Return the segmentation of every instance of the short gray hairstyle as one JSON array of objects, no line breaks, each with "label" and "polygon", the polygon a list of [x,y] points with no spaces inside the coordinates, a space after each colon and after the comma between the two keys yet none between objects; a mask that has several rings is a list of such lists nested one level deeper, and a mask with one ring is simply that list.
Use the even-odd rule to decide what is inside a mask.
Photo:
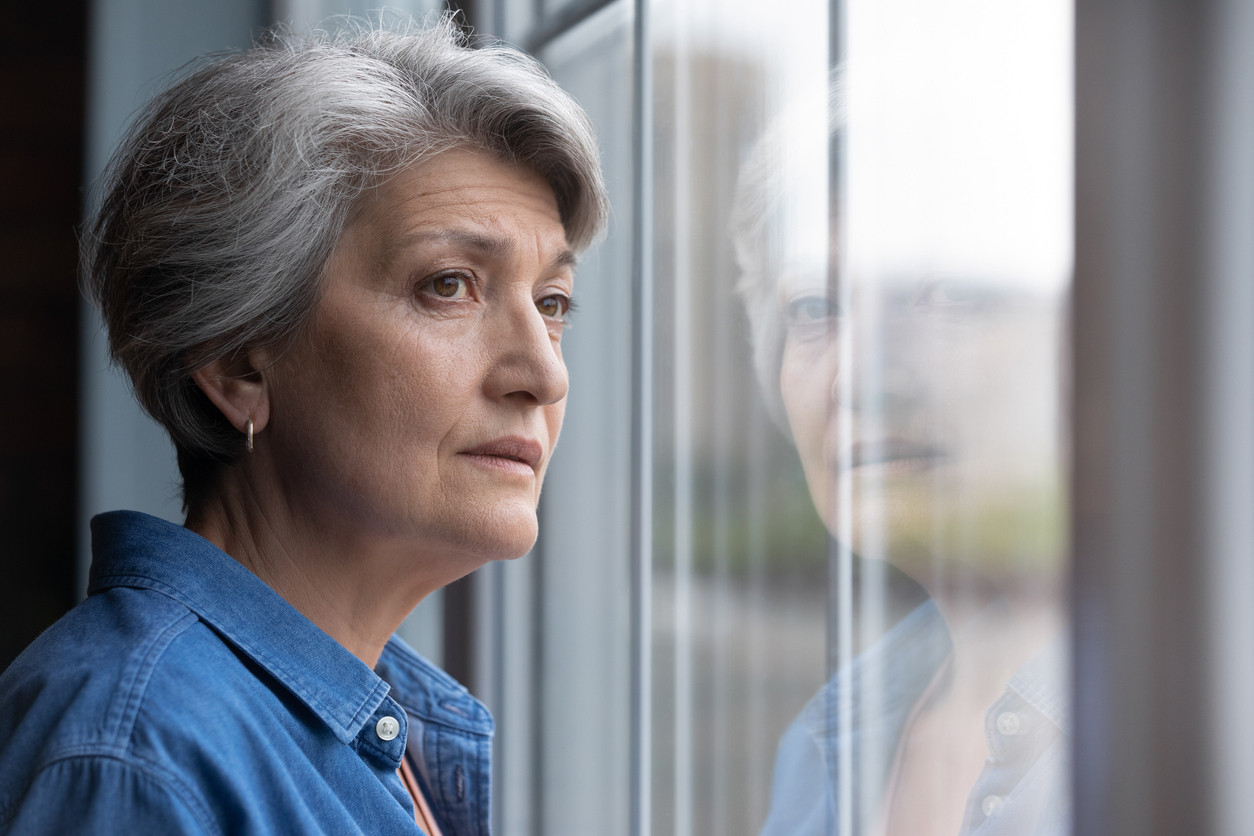
[{"label": "short gray hairstyle", "polygon": [[609,210],[590,119],[532,58],[499,43],[472,45],[449,15],[397,28],[359,22],[334,34],[273,32],[249,50],[211,58],[159,95],[138,114],[102,177],[100,208],[84,229],[81,254],[84,290],[104,315],[112,358],[128,373],[141,406],[168,431],[179,454],[186,503],[209,471],[239,455],[244,441],[192,380],[192,372],[254,346],[279,346],[298,332],[318,303],[322,272],[345,225],[365,194],[405,167],[455,148],[471,148],[536,171],[552,187],[569,245],[579,252],[603,233]]},{"label": "short gray hairstyle", "polygon": [[[785,111],[772,120],[749,154],[740,171],[729,224],[731,236],[740,273],[736,288],[743,304],[750,327],[755,375],[769,415],[785,436],[792,437],[780,390],[780,373],[787,333],[777,295],[777,285],[783,265],[778,245],[782,237],[779,224],[785,222],[781,208],[786,201],[786,192],[797,184],[789,175],[813,176],[810,170],[792,171],[785,161],[799,126],[798,122],[808,122],[809,113],[796,109]],[[838,166],[837,144],[846,124],[847,99],[843,64],[830,70],[828,82],[827,127],[830,166]],[[830,194],[831,212],[835,211],[837,195]]]}]

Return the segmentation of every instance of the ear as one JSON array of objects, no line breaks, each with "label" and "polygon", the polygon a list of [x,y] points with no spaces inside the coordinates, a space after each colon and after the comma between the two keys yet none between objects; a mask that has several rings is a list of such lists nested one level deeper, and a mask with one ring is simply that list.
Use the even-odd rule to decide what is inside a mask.
[{"label": "ear", "polygon": [[269,367],[263,352],[241,352],[238,356],[219,359],[193,373],[192,379],[235,428],[242,433],[246,432],[247,422],[252,419],[254,435],[264,429],[268,422],[270,404],[265,376],[261,370]]}]

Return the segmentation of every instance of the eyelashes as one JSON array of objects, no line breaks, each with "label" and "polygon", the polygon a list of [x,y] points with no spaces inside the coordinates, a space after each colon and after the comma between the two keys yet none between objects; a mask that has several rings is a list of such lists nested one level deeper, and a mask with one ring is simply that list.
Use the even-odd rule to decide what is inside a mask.
[{"label": "eyelashes", "polygon": [[795,298],[785,306],[782,313],[785,326],[790,334],[799,339],[807,339],[833,335],[839,328],[844,312],[838,303],[827,295],[815,294]]},{"label": "eyelashes", "polygon": [[[427,297],[430,302],[437,304],[441,302],[457,302],[474,299],[478,284],[474,277],[461,272],[443,272],[422,280],[417,284],[415,292]],[[576,301],[564,292],[545,293],[535,301],[536,308],[546,319],[563,324],[568,323],[577,306]]]},{"label": "eyelashes", "polygon": [[824,295],[810,295],[796,298],[787,305],[784,311],[785,321],[790,326],[801,326],[825,322],[839,317],[841,313],[840,306],[832,299]]}]

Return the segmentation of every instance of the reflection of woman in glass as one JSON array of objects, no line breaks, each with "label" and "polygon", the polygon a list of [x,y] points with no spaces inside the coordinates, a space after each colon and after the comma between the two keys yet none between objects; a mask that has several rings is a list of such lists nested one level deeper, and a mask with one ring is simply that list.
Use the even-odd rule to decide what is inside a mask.
[{"label": "reflection of woman in glass", "polygon": [[[807,264],[803,253],[824,250],[796,240],[797,190],[814,189],[794,162],[805,117],[784,116],[762,140],[742,175],[733,222],[759,377],[768,400],[797,445],[814,505],[832,536],[833,674],[780,740],[765,834],[1062,834],[1069,826],[1064,768],[1067,706],[1057,608],[1058,492],[1056,473],[1057,299],[997,277],[863,275],[838,278],[839,226],[832,211],[826,264]],[[843,127],[843,90],[838,76],[832,84],[829,131],[836,147]]]}]

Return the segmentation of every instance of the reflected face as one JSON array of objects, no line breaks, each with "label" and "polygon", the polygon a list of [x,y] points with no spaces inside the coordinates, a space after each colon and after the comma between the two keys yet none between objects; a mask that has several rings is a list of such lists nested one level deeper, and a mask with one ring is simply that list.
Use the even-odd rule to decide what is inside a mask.
[{"label": "reflected face", "polygon": [[[901,568],[920,571],[939,557],[983,563],[1022,559],[1026,525],[1048,530],[1044,517],[1056,512],[1051,478],[1057,434],[1055,306],[1042,296],[939,277],[911,284],[854,287],[845,310],[824,285],[780,282],[777,288],[788,331],[781,368],[781,392],[815,505],[832,535],[851,539],[854,550],[866,551],[872,530]],[[1048,559],[1056,548],[1042,541],[1040,557]]]},{"label": "reflected face", "polygon": [[536,538],[536,508],[543,477],[562,423],[568,381],[560,341],[572,291],[573,263],[552,191],[539,175],[471,151],[454,150],[411,168],[385,184],[346,228],[326,268],[323,297],[297,344],[274,364],[268,444],[279,461],[288,494],[314,513],[345,520],[376,535],[489,559],[518,557],[529,549]]}]

